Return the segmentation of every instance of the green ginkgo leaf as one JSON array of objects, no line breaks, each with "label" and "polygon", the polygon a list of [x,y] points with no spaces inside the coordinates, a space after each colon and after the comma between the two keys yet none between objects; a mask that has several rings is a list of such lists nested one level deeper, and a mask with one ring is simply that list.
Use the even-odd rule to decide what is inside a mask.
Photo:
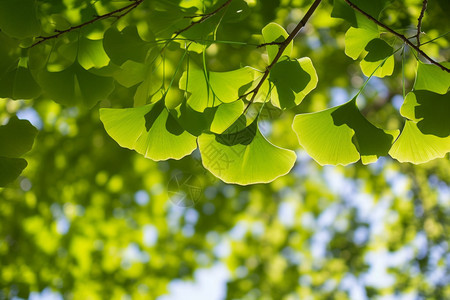
[{"label": "green ginkgo leaf", "polygon": [[394,68],[395,63],[393,55],[393,48],[387,44],[383,39],[375,38],[370,41],[364,49],[368,52],[367,54],[360,64],[362,70],[364,74],[368,77],[373,73],[373,75],[381,78],[383,77],[392,75]]},{"label": "green ginkgo leaf", "polygon": [[210,128],[210,131],[217,134],[221,134],[231,126],[242,114],[244,112],[245,106],[243,101],[239,100],[231,103],[224,103],[219,106],[218,107],[214,115],[214,118]]},{"label": "green ginkgo leaf", "polygon": [[417,123],[418,128],[425,134],[432,134],[441,137],[446,137],[450,135],[450,92],[444,95],[438,94],[423,90],[408,93],[402,106],[400,112],[403,116]]},{"label": "green ginkgo leaf", "polygon": [[105,32],[103,40],[103,47],[110,58],[115,64],[121,65],[128,60],[132,60],[138,62],[144,62],[148,51],[151,47],[151,44],[142,40],[135,26],[127,26],[121,32],[116,28],[112,27]]},{"label": "green ginkgo leaf", "polygon": [[78,42],[77,55],[79,64],[86,70],[93,68],[100,68],[104,67],[108,65],[110,61],[110,59],[104,50],[102,40],[93,40],[83,37],[81,37]]},{"label": "green ginkgo leaf", "polygon": [[26,160],[20,157],[31,149],[37,132],[36,128],[31,125],[29,121],[25,120],[20,120],[16,117],[12,117],[6,125],[0,126],[0,187],[3,187],[16,179],[27,165]]},{"label": "green ginkgo leaf", "polygon": [[38,75],[38,81],[43,89],[52,100],[61,104],[69,106],[82,106],[90,108],[94,106],[98,101],[104,99],[113,91],[114,87],[113,79],[109,77],[100,76],[92,73],[84,69],[81,65],[75,62],[70,67],[58,72],[50,72],[47,70],[41,70]]},{"label": "green ginkgo leaf", "polygon": [[246,185],[260,183],[268,183],[283,175],[287,174],[292,168],[296,160],[295,152],[275,146],[268,141],[260,132],[257,125],[256,119],[251,125],[239,131],[227,130],[227,132],[221,135],[211,134],[202,134],[198,139],[199,148],[202,158],[203,166],[218,178],[227,183]]},{"label": "green ginkgo leaf", "polygon": [[[265,43],[279,42],[283,42],[289,35],[283,27],[276,23],[270,23],[262,29],[262,33]],[[272,63],[278,52],[279,46],[277,45],[267,45],[266,47],[269,59],[269,64]],[[286,48],[283,52],[283,56],[290,57],[293,47],[293,42],[291,42]]]},{"label": "green ginkgo leaf", "polygon": [[114,109],[104,108],[100,109],[100,118],[108,134],[122,147],[132,149],[150,159],[157,161],[172,159],[179,159],[191,153],[196,149],[196,137],[183,129],[179,124],[176,118],[171,115],[165,106],[163,100],[156,103],[134,108]]},{"label": "green ginkgo leaf", "polygon": [[40,24],[36,15],[36,0],[0,0],[0,30],[5,32],[8,35],[15,38],[22,39],[39,35],[40,31]]},{"label": "green ginkgo leaf", "polygon": [[[418,61],[417,73],[416,80],[414,86],[414,90],[427,90],[435,93],[442,94],[446,94],[450,87],[450,73],[447,72],[435,65],[422,63],[423,62]],[[450,63],[441,63],[448,68],[450,68]]]},{"label": "green ginkgo leaf", "polygon": [[[345,20],[350,23],[354,27],[361,27],[361,22],[367,18],[355,10],[347,3],[343,0],[334,0],[333,8],[331,16],[335,18],[340,18]],[[379,15],[388,2],[390,0],[379,0],[375,1],[359,0],[352,0],[352,3],[356,5],[364,11],[373,17],[378,19]]]},{"label": "green ginkgo leaf", "polygon": [[0,77],[0,97],[15,99],[29,99],[34,98],[39,96],[41,92],[41,88],[34,79],[28,67],[27,63],[28,59],[20,59],[16,67],[9,70],[4,76]]},{"label": "green ginkgo leaf", "polygon": [[417,123],[407,120],[401,134],[393,145],[389,152],[390,156],[401,162],[410,162],[416,164],[424,163],[434,159],[444,157],[450,150],[450,136],[442,137],[430,134],[424,134],[418,127]]},{"label": "green ginkgo leaf", "polygon": [[198,69],[194,67],[190,67],[188,72],[184,72],[179,82],[179,88],[185,90],[191,94],[187,101],[188,105],[196,111],[202,112],[209,107],[215,107],[223,103],[230,103],[238,100],[240,96],[244,94],[250,87],[253,81],[255,72],[252,68],[247,67],[227,72],[215,72],[209,71],[205,74],[203,70]]},{"label": "green ginkgo leaf", "polygon": [[355,60],[357,59],[364,50],[368,43],[373,39],[379,37],[379,33],[376,26],[369,26],[371,27],[357,28],[353,27],[349,28],[345,35],[345,54]]},{"label": "green ginkgo leaf", "polygon": [[297,135],[301,145],[313,159],[322,165],[330,164],[333,165],[346,165],[356,162],[361,158],[362,164],[368,164],[376,161],[381,156],[387,155],[390,148],[399,132],[388,132],[378,128],[372,124],[362,116],[356,105],[356,98],[352,100],[342,105],[319,112],[314,113],[300,114],[295,117],[293,124],[293,128]]},{"label": "green ginkgo leaf", "polygon": [[[310,58],[305,57],[297,60],[284,60],[275,64],[270,72],[269,81],[273,86],[270,93],[271,95],[271,101],[274,106],[283,109],[288,109],[300,104],[307,94],[308,94],[317,86],[318,80],[318,76]],[[261,92],[264,93],[268,88],[267,83]]]}]

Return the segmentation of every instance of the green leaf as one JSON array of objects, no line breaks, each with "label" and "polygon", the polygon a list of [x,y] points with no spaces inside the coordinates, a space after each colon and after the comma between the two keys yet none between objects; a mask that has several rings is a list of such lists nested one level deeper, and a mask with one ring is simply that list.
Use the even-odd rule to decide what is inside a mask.
[{"label": "green leaf", "polygon": [[87,70],[93,68],[101,68],[106,66],[109,64],[110,60],[108,56],[103,48],[103,44],[102,40],[94,40],[88,39],[84,37],[81,37],[78,42],[79,43],[77,52],[78,54],[78,62],[83,68]]},{"label": "green leaf", "polygon": [[[283,27],[276,23],[270,23],[262,29],[262,33],[265,43],[278,42],[283,42],[289,35]],[[269,58],[269,65],[273,61],[276,56],[278,52],[279,46],[277,45],[268,45],[266,47]],[[287,56],[290,57],[293,47],[293,42],[291,42],[286,48],[283,53],[283,56]]]},{"label": "green leaf", "polygon": [[[306,57],[296,60],[286,60],[276,63],[270,72],[269,81],[274,86],[271,92],[271,101],[274,106],[283,109],[288,109],[300,104],[307,94],[308,94],[317,86],[318,78],[314,67],[310,58]],[[267,90],[267,84],[265,88]]]},{"label": "green leaf", "polygon": [[446,137],[450,135],[450,92],[445,95],[442,95],[422,90],[424,91],[416,91],[408,93],[402,106],[400,112],[403,116],[415,122],[422,133],[435,135],[441,137]]},{"label": "green leaf", "polygon": [[0,0],[0,30],[5,32],[8,35],[12,37],[22,39],[40,35],[40,25],[36,15],[36,0]]},{"label": "green leaf", "polygon": [[370,41],[374,39],[379,37],[379,33],[378,29],[376,25],[372,23],[367,23],[368,26],[366,26],[359,28],[355,28],[353,27],[349,28],[345,35],[345,54],[355,60],[359,57],[366,47]]},{"label": "green leaf", "polygon": [[393,48],[387,44],[383,39],[375,38],[369,42],[365,48],[368,52],[364,59],[360,63],[361,68],[365,76],[369,77],[373,72],[373,75],[381,78],[383,77],[392,75],[394,68],[395,63],[393,55]]},{"label": "green leaf", "polygon": [[246,92],[253,82],[254,76],[254,70],[249,67],[247,67],[227,72],[214,72],[208,71],[206,75],[203,70],[191,67],[188,72],[184,72],[179,82],[179,88],[185,90],[191,94],[187,101],[188,105],[196,111],[203,112],[206,108],[218,106],[222,103],[230,103],[238,100],[240,96]]},{"label": "green leaf", "polygon": [[29,99],[37,97],[41,94],[41,88],[34,79],[27,65],[27,59],[21,59],[16,67],[9,70],[8,73],[3,76],[0,76],[0,97],[15,99]]},{"label": "green leaf", "polygon": [[218,134],[222,134],[226,130],[241,116],[244,111],[245,107],[244,102],[241,100],[230,103],[226,103],[219,105],[215,113],[213,121],[210,128],[211,132]]},{"label": "green leaf", "polygon": [[150,159],[157,161],[171,159],[180,159],[189,154],[196,149],[196,137],[184,130],[164,106],[164,100],[156,103],[134,108],[118,109],[108,109],[104,108],[100,109],[100,118],[104,125],[106,132],[122,147],[132,149]]},{"label": "green leaf", "polygon": [[260,132],[255,121],[243,130],[234,132],[230,130],[221,135],[209,134],[202,134],[198,139],[198,143],[202,159],[203,166],[216,176],[227,183],[246,185],[260,183],[268,183],[283,175],[287,174],[292,168],[295,162],[296,158],[295,152],[275,146],[265,139],[265,138]]},{"label": "green leaf", "polygon": [[[362,20],[366,17],[361,14],[350,7],[348,3],[343,0],[334,0],[333,8],[331,16],[335,18],[340,18],[345,20],[349,22],[354,27],[361,27]],[[375,1],[359,0],[352,0],[351,2],[376,19],[378,19],[379,15],[388,2],[390,0],[379,0]]]},{"label": "green leaf", "polygon": [[23,155],[31,149],[37,132],[36,128],[31,125],[29,121],[25,120],[20,120],[16,117],[12,117],[6,125],[0,126],[0,187],[3,187],[17,178],[25,167],[27,166],[27,162],[23,159],[18,157]]},{"label": "green leaf", "polygon": [[20,57],[20,49],[18,46],[18,41],[11,38],[7,36],[2,32],[0,30],[0,77],[4,76],[10,69],[17,65]]},{"label": "green leaf", "polygon": [[121,65],[128,60],[132,60],[136,62],[144,62],[148,51],[151,48],[151,44],[142,40],[135,26],[129,26],[120,31],[116,28],[112,27],[105,32],[103,42],[103,47],[110,58],[115,64]]},{"label": "green leaf", "polygon": [[86,70],[76,62],[68,68],[62,71],[56,72],[50,72],[46,70],[40,71],[38,75],[38,82],[49,97],[56,102],[69,106],[84,106],[90,108],[94,106],[98,101],[104,99],[113,91],[114,87],[113,79],[108,77],[100,76],[94,74]]},{"label": "green leaf", "polygon": [[444,157],[450,150],[450,136],[442,137],[430,134],[424,134],[418,127],[417,123],[407,120],[401,134],[393,145],[389,153],[392,157],[401,162],[410,162],[416,164],[424,163],[434,159]]},{"label": "green leaf", "polygon": [[[414,90],[426,90],[440,94],[446,94],[450,87],[450,73],[447,72],[435,65],[422,63],[423,62],[418,61],[417,73],[416,80],[414,86]],[[441,63],[448,68],[450,68],[450,63]]]},{"label": "green leaf", "polygon": [[293,128],[297,135],[300,143],[312,158],[322,165],[330,164],[333,165],[346,165],[356,162],[361,158],[363,164],[368,164],[376,161],[381,156],[386,155],[399,132],[388,132],[376,127],[363,117],[356,105],[356,98],[342,105],[319,112],[297,115],[294,119]]}]

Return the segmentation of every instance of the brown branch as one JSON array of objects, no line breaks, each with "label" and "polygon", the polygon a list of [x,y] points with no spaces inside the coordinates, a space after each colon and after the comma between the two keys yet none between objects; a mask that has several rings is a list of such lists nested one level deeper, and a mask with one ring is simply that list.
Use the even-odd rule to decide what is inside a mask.
[{"label": "brown branch", "polygon": [[271,63],[267,66],[264,73],[262,77],[255,88],[250,91],[239,97],[239,99],[245,98],[247,96],[251,94],[252,96],[249,103],[243,112],[246,112],[250,106],[254,101],[260,89],[265,81],[268,77],[271,70],[274,66],[279,60],[281,58],[284,51],[290,43],[297,35],[300,31],[306,24],[313,13],[314,13],[321,1],[322,0],[315,0],[303,18],[285,40],[281,42],[276,42],[266,43],[259,46],[272,45],[279,45],[278,51],[275,57]]},{"label": "brown branch", "polygon": [[398,37],[402,40],[408,45],[414,49],[426,59],[433,64],[439,67],[443,70],[449,73],[450,73],[450,69],[449,69],[437,62],[431,58],[417,46],[413,44],[410,40],[403,35],[397,32],[386,25],[382,23],[364,11],[354,4],[349,0],[345,0],[350,7],[364,15],[367,18],[379,26],[385,29],[391,33]]},{"label": "brown branch", "polygon": [[196,21],[192,21],[191,24],[184,28],[175,32],[175,37],[174,35],[173,39],[175,38],[182,33],[188,30],[194,26],[201,23],[205,22],[205,21],[213,16],[223,9],[230,5],[233,0],[227,0],[227,1],[223,3],[223,4],[213,11],[209,13],[202,14],[195,16],[190,16],[189,18],[201,17],[200,19]]},{"label": "brown branch", "polygon": [[423,3],[421,11],[418,19],[417,32],[417,37],[416,35],[417,43],[417,47],[420,47],[421,45],[420,40],[421,28],[422,24],[422,20],[424,16],[425,10],[426,12],[428,0],[423,0]]},{"label": "brown branch", "polygon": [[75,30],[79,29],[103,19],[114,17],[118,19],[124,16],[141,4],[145,0],[130,0],[132,3],[126,6],[108,13],[99,16],[95,16],[93,19],[78,25],[69,28],[64,30],[59,30],[55,29],[56,33],[50,36],[38,36],[37,39],[39,39],[30,46],[31,48],[49,40],[58,38],[62,35]]}]

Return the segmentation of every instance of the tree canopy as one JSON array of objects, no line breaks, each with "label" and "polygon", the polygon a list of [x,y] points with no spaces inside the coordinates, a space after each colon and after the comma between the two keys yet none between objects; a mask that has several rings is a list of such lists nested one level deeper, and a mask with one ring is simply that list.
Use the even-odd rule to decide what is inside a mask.
[{"label": "tree canopy", "polygon": [[0,0],[0,298],[27,298],[54,292],[64,298],[114,298],[174,299],[181,282],[200,282],[201,272],[219,267],[224,278],[210,299],[332,299],[444,299],[450,297],[449,211],[450,207],[450,62],[448,1],[442,0],[307,0],[127,0],[64,1]]}]

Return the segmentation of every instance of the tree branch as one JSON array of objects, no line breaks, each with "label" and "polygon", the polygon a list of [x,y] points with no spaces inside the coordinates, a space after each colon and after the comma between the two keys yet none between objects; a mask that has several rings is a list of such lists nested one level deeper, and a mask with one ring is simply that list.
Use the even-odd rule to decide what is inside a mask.
[{"label": "tree branch", "polygon": [[308,10],[306,14],[289,35],[283,42],[276,42],[266,43],[259,46],[272,45],[279,45],[278,51],[275,57],[271,63],[267,66],[265,71],[262,77],[255,88],[250,91],[239,97],[239,99],[245,98],[247,96],[251,94],[252,95],[251,99],[244,111],[245,113],[254,101],[260,89],[265,81],[268,77],[272,68],[279,60],[281,58],[284,51],[290,43],[297,35],[300,31],[306,24],[313,13],[314,13],[321,1],[322,0],[315,0],[314,2]]},{"label": "tree branch", "polygon": [[417,37],[416,35],[417,43],[417,47],[420,47],[421,45],[420,40],[421,28],[422,24],[422,20],[424,16],[425,10],[426,12],[428,0],[423,0],[423,3],[421,11],[418,19],[417,32]]},{"label": "tree branch", "polygon": [[437,62],[431,58],[417,46],[415,45],[410,41],[403,35],[395,31],[386,25],[382,23],[364,11],[354,4],[349,0],[345,0],[350,7],[364,15],[366,17],[373,22],[401,39],[408,45],[414,49],[426,59],[433,64],[439,67],[443,70],[449,73],[450,73],[450,69],[449,69]]},{"label": "tree branch", "polygon": [[124,16],[141,4],[145,0],[130,0],[132,3],[126,6],[106,14],[94,17],[93,19],[78,25],[69,28],[65,30],[59,30],[55,29],[56,33],[50,36],[41,36],[37,37],[38,40],[31,45],[30,48],[38,45],[51,39],[55,39],[66,33],[76,30],[101,20],[109,18],[114,17],[118,19]]},{"label": "tree branch", "polygon": [[188,30],[194,26],[198,24],[202,23],[216,14],[223,9],[230,5],[233,0],[227,0],[227,1],[223,3],[223,4],[213,11],[209,13],[203,14],[196,16],[191,16],[190,18],[198,17],[202,17],[200,19],[196,21],[192,21],[191,24],[184,28],[174,33],[176,35],[172,38],[174,39],[175,38],[182,33]]}]

